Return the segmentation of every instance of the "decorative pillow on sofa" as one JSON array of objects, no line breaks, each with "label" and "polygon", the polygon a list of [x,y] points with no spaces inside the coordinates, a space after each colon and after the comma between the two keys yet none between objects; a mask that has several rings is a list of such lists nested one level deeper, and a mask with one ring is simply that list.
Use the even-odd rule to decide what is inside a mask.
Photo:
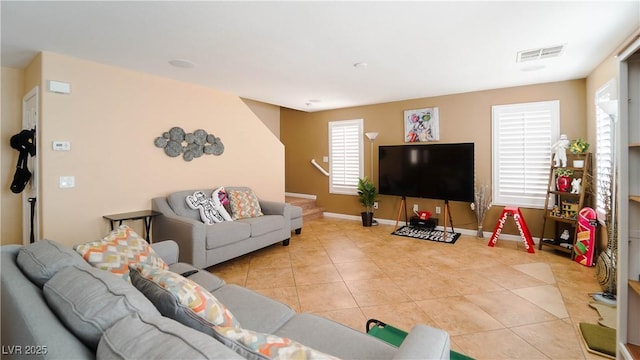
[{"label": "decorative pillow on sofa", "polygon": [[50,307],[70,331],[74,333],[81,341],[95,350],[104,331],[123,318],[131,314],[138,312],[151,315],[160,316],[159,312],[149,300],[128,282],[105,271],[87,266],[72,265],[59,271],[43,286],[43,295]]},{"label": "decorative pillow on sofa", "polygon": [[276,335],[262,333],[240,328],[217,326],[214,328],[216,332],[215,337],[243,357],[252,360],[279,359],[277,360],[292,359],[301,360],[310,359],[337,359],[337,358],[308,347],[290,339],[280,337]]},{"label": "decorative pillow on sofa", "polygon": [[199,210],[201,219],[204,223],[209,225],[225,221],[225,219],[220,212],[220,207],[224,212],[224,208],[218,203],[219,207],[214,203],[214,199],[209,197],[202,191],[196,191],[191,195],[187,195],[185,199],[186,202],[190,208],[195,210]]},{"label": "decorative pillow on sofa", "polygon": [[232,216],[234,220],[253,217],[262,216],[263,214],[257,197],[252,190],[248,189],[244,190],[236,189],[228,189],[227,193],[230,201],[230,206],[232,210]]},{"label": "decorative pillow on sofa", "polygon": [[232,217],[230,216],[230,212],[229,199],[226,191],[223,187],[219,187],[212,192],[212,199],[214,206],[220,213],[226,221],[233,221]]},{"label": "decorative pillow on sofa", "polygon": [[68,266],[74,265],[90,267],[90,266],[79,254],[69,247],[65,246],[54,241],[44,239],[20,248],[16,261],[23,273],[35,284],[41,287],[60,270]]},{"label": "decorative pillow on sofa", "polygon": [[187,326],[213,336],[213,326],[218,325],[230,327],[239,327],[239,323],[230,311],[212,294],[194,282],[180,275],[167,270],[156,268],[143,263],[131,265],[131,283],[153,303],[162,315],[173,319]]},{"label": "decorative pillow on sofa", "polygon": [[115,274],[122,276],[125,280],[129,280],[129,264],[142,262],[163,269],[168,269],[168,265],[158,256],[148,243],[130,228],[126,225],[122,225],[101,240],[84,244],[75,245],[74,249],[90,264],[95,267],[105,270],[110,271]]}]

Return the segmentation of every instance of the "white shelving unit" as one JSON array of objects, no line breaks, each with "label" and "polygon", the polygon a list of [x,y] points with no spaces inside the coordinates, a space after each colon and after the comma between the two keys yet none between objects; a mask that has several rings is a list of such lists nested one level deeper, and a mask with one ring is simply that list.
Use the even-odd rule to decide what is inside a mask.
[{"label": "white shelving unit", "polygon": [[640,359],[640,39],[637,39],[619,58],[619,67],[620,83],[619,100],[618,145],[616,151],[618,155],[619,167],[619,190],[618,194],[619,214],[618,219],[619,229],[617,274],[617,295],[618,317],[617,342],[618,358],[630,360],[635,359]]}]

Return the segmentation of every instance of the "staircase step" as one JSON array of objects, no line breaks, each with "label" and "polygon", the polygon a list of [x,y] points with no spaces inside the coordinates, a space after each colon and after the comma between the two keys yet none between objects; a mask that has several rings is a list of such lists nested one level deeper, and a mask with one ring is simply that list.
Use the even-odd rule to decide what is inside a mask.
[{"label": "staircase step", "polygon": [[315,203],[315,199],[311,199],[287,196],[286,198],[285,196],[285,202],[289,203],[292,205],[301,207],[303,210],[306,209],[311,209],[315,208],[316,204]]},{"label": "staircase step", "polygon": [[317,208],[303,210],[303,223],[310,220],[315,219],[323,218],[324,208],[316,207]]},{"label": "staircase step", "polygon": [[318,207],[316,205],[315,199],[304,198],[292,196],[286,196],[284,201],[292,205],[301,207],[303,211],[303,223],[310,220],[314,219],[323,218],[324,208]]}]

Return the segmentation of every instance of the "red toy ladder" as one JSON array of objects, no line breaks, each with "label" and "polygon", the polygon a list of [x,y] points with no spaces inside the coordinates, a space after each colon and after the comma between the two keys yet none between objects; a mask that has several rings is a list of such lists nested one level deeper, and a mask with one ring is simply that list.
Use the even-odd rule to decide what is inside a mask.
[{"label": "red toy ladder", "polygon": [[523,216],[521,212],[518,207],[508,206],[503,209],[503,210],[489,242],[488,245],[492,247],[495,245],[502,230],[506,221],[506,217],[513,216],[521,236],[523,240],[528,253],[535,253],[534,244],[530,233]]}]

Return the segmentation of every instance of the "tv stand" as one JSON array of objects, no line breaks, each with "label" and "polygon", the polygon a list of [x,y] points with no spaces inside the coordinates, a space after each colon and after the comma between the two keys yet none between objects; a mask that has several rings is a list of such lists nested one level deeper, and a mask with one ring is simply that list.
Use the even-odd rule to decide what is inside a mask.
[{"label": "tv stand", "polygon": [[395,225],[395,230],[398,230],[398,223],[400,219],[402,209],[404,206],[405,221],[405,225],[408,225],[408,219],[406,196],[403,195],[402,198],[398,211],[398,212]]},{"label": "tv stand", "polygon": [[444,229],[443,235],[443,239],[446,239],[447,231],[447,225],[448,221],[451,226],[451,233],[454,234],[455,232],[451,215],[449,203],[449,200],[444,200],[444,212],[443,231]]},{"label": "tv stand", "polygon": [[[455,232],[450,210],[449,200],[444,200],[444,212],[443,231],[444,229],[443,235],[443,239],[446,239],[448,224],[450,225],[451,229],[451,233],[454,234]],[[409,225],[408,217],[406,196],[402,196],[402,199],[398,211],[396,219],[395,227],[394,231],[398,230],[398,224],[400,220],[403,207],[404,209],[404,217],[405,225]]]}]

